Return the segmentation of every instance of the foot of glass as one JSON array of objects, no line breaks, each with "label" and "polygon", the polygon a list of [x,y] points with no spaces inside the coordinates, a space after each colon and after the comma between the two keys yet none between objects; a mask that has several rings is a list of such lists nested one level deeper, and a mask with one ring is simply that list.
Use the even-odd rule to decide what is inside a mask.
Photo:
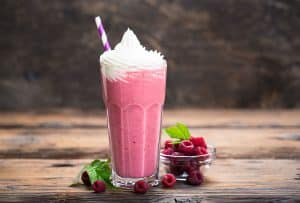
[{"label": "foot of glass", "polygon": [[155,186],[159,185],[159,180],[157,175],[147,176],[149,177],[135,178],[126,178],[118,176],[115,171],[112,171],[112,183],[115,187],[128,189],[132,189],[135,183],[136,182],[140,180],[144,180],[144,181],[149,183],[151,186]]}]

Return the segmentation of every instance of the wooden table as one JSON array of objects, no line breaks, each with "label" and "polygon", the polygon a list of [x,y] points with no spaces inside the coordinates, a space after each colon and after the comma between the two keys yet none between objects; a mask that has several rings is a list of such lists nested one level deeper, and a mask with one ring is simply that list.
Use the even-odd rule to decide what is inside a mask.
[{"label": "wooden table", "polygon": [[[178,184],[171,189],[154,188],[145,195],[140,195],[120,190],[113,191],[109,190],[102,194],[96,194],[82,187],[68,187],[82,166],[94,159],[105,158],[108,151],[108,144],[105,115],[103,112],[80,112],[72,110],[60,110],[44,113],[1,113],[0,120],[0,202],[21,201],[33,202],[60,201],[79,201],[140,202],[144,201],[155,202],[218,202],[291,201],[300,201],[300,110],[288,111],[264,111],[208,110],[186,109],[184,110],[169,110],[164,113],[164,126],[171,125],[178,121],[188,124],[193,135],[205,136],[209,143],[213,143],[217,148],[217,159],[207,174],[206,181],[201,187],[194,187],[183,184]],[[167,139],[163,135],[163,140]]]}]

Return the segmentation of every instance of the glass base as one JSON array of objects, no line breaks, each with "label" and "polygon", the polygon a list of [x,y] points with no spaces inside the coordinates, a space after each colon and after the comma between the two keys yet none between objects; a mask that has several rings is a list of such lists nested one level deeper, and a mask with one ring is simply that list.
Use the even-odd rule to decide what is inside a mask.
[{"label": "glass base", "polygon": [[112,183],[115,187],[127,189],[132,189],[134,186],[135,182],[139,181],[140,180],[144,180],[144,181],[149,183],[151,186],[155,186],[159,185],[159,181],[160,182],[157,176],[157,175],[154,174],[154,175],[141,178],[126,178],[118,176],[114,170],[112,172]]}]

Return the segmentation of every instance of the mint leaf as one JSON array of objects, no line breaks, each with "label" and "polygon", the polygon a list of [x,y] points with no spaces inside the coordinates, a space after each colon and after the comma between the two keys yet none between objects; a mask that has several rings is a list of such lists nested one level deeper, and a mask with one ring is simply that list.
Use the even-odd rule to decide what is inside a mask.
[{"label": "mint leaf", "polygon": [[190,135],[189,129],[183,124],[181,123],[177,123],[176,127],[177,125],[177,127],[182,133],[184,137],[184,140],[186,140],[190,139],[191,136]]},{"label": "mint leaf", "polygon": [[164,129],[165,133],[169,135],[169,137],[179,139],[183,136],[182,135],[181,133],[176,126],[174,126]]},{"label": "mint leaf", "polygon": [[[92,161],[90,165],[93,166],[97,166],[101,165],[102,161],[98,160],[93,160],[95,161]],[[105,161],[104,160],[104,162],[105,162]]]},{"label": "mint leaf", "polygon": [[77,181],[78,182],[73,182],[72,186],[78,184],[81,176],[84,171],[87,171],[91,184],[92,184],[98,180],[101,180],[105,182],[109,187],[113,188],[113,186],[111,182],[111,173],[110,160],[105,161],[95,160],[89,164],[83,167],[78,175],[76,179]]},{"label": "mint leaf", "polygon": [[102,179],[101,175],[97,172],[97,166],[88,165],[90,166],[86,167],[86,170],[88,174],[91,184],[92,184],[98,180],[102,180]]},{"label": "mint leaf", "polygon": [[172,141],[173,146],[174,145],[182,143],[181,142],[181,140],[174,140],[176,141]]},{"label": "mint leaf", "polygon": [[174,126],[170,126],[172,127],[167,128],[163,131],[169,135],[169,137],[174,138],[180,140],[188,140],[190,137],[190,133],[188,129],[185,125],[181,123],[178,123]]},{"label": "mint leaf", "polygon": [[111,173],[111,169],[108,163],[106,162],[105,162],[98,168],[97,172],[98,170],[98,172],[101,176],[104,181],[108,183],[109,181],[110,183]]}]

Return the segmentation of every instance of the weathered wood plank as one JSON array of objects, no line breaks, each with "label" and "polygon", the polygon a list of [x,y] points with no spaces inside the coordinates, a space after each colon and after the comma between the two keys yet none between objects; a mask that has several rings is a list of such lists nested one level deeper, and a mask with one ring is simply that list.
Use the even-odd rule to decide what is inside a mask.
[{"label": "weathered wood plank", "polygon": [[27,194],[22,193],[22,194],[11,195],[5,194],[0,194],[0,201],[1,199],[5,202],[39,202],[37,203],[44,202],[113,202],[117,203],[121,202],[132,203],[137,203],[148,202],[155,203],[157,202],[166,203],[217,203],[215,202],[226,203],[238,202],[247,203],[260,202],[264,203],[277,202],[299,202],[300,198],[300,195],[297,194],[293,195],[287,195],[283,196],[276,194],[269,195],[261,194],[249,194],[247,190],[242,194],[228,194],[224,193],[216,195],[210,194],[201,193],[197,194],[185,194],[183,193],[174,195],[166,193],[159,193],[155,190],[151,191],[147,195],[115,193],[109,193],[103,194],[74,192],[62,193],[52,193],[42,194],[37,192],[35,193]]},{"label": "weathered wood plank", "polygon": [[[171,125],[179,121],[182,121],[191,127],[212,128],[280,128],[285,127],[292,128],[300,128],[300,110],[276,110],[272,111],[256,110],[212,110],[190,109],[176,109],[172,110],[164,110],[163,123],[165,125]],[[48,112],[1,112],[0,123],[0,128],[8,129],[21,128],[101,128],[105,128],[106,124],[106,114],[102,111],[88,111],[84,112],[80,111],[63,109],[64,110],[59,109]]]},{"label": "weathered wood plank", "polygon": [[[253,111],[213,111],[191,110],[175,110],[165,112],[165,125],[170,125],[184,118],[189,126],[193,127],[191,131],[193,135],[205,136],[209,143],[217,144],[218,159],[207,175],[207,182],[201,187],[190,187],[180,183],[174,189],[166,190],[157,187],[145,195],[138,195],[121,191],[109,191],[101,195],[92,193],[82,188],[73,188],[67,187],[81,166],[91,160],[68,160],[68,158],[105,158],[109,147],[105,125],[105,115],[100,112],[76,112],[72,111],[54,112],[49,114],[31,113],[5,113],[0,116],[0,158],[7,158],[0,161],[0,202],[15,201],[40,202],[49,201],[100,201],[118,202],[122,199],[127,202],[139,202],[143,201],[154,202],[218,202],[289,201],[300,200],[299,192],[300,170],[300,134],[298,124],[300,120],[298,111],[277,111],[273,112]],[[20,157],[37,159],[6,159]],[[244,160],[234,160],[225,158],[244,158]],[[283,158],[278,160],[268,158]],[[295,160],[285,160],[291,157]],[[49,158],[62,159],[60,160],[53,160]],[[16,123],[20,127],[13,127]],[[162,142],[166,139],[164,135]]]},{"label": "weathered wood plank", "polygon": [[[36,129],[32,130],[26,129],[0,130],[0,158],[90,158],[105,158],[108,151],[108,138],[106,129]],[[291,128],[283,129],[246,129],[242,130],[236,129],[203,129],[193,128],[190,133],[199,136],[205,136],[208,142],[216,145],[218,158],[289,158],[300,159],[300,130]],[[162,142],[168,138],[165,134],[162,138]]]},{"label": "weathered wood plank", "polygon": [[68,187],[72,180],[83,164],[87,163],[91,160],[66,160],[20,159],[8,159],[0,161],[0,201],[72,201],[84,200],[117,202],[121,200],[128,202],[141,202],[141,200],[145,200],[153,202],[177,202],[175,200],[187,202],[198,202],[202,201],[207,202],[224,201],[228,202],[235,201],[254,202],[252,201],[300,200],[299,190],[300,191],[300,160],[273,160],[269,159],[253,160],[234,160],[230,159],[218,160],[213,165],[206,174],[206,180],[205,184],[199,187],[193,187],[182,184],[177,184],[175,188],[170,189],[154,188],[145,195],[137,195],[127,191],[120,190],[112,191],[108,191],[102,194],[95,194],[82,187],[76,188]]}]

